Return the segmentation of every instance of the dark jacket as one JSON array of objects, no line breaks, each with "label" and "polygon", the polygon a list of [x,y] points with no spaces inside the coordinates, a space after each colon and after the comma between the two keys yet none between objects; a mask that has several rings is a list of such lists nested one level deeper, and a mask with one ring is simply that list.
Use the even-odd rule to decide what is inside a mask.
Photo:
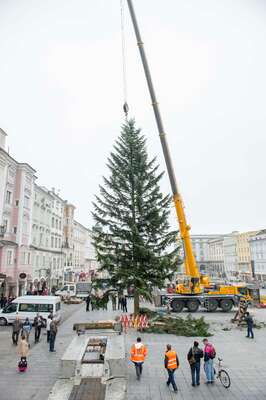
[{"label": "dark jacket", "polygon": [[57,324],[53,319],[50,325],[50,335],[52,335],[56,336],[58,330],[57,325]]},{"label": "dark jacket", "polygon": [[37,315],[34,319],[33,326],[34,324],[35,329],[40,328],[42,328],[44,325],[44,321],[42,317],[41,316],[37,317]]},{"label": "dark jacket", "polygon": [[254,322],[252,317],[250,315],[246,317],[245,320],[246,321],[248,326],[251,327],[253,327]]},{"label": "dark jacket", "polygon": [[199,349],[201,348],[195,347],[193,345],[192,349],[191,347],[187,355],[188,362],[192,357],[193,355],[196,362],[200,362],[201,358],[203,358],[203,350]]},{"label": "dark jacket", "polygon": [[17,319],[16,318],[14,322],[13,321],[13,326],[12,326],[14,334],[16,332],[20,332],[22,325],[21,321]]}]

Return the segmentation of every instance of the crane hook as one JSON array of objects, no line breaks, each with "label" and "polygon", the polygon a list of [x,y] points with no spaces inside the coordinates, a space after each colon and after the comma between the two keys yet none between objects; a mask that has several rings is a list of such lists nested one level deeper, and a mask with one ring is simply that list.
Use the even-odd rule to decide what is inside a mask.
[{"label": "crane hook", "polygon": [[125,118],[127,119],[129,110],[129,107],[126,101],[123,105],[123,110],[125,114]]}]

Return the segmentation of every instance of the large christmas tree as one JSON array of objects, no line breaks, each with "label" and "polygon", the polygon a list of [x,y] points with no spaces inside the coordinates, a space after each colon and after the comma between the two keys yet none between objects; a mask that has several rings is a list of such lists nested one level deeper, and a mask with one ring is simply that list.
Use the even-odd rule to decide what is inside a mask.
[{"label": "large christmas tree", "polygon": [[93,215],[95,222],[93,229],[93,239],[98,261],[103,271],[108,271],[111,286],[122,289],[134,285],[134,312],[138,314],[139,306],[139,296],[149,297],[154,287],[163,287],[166,278],[170,278],[176,267],[176,255],[172,245],[175,240],[176,232],[171,232],[168,220],[170,211],[171,197],[162,195],[159,184],[163,174],[158,172],[158,166],[155,158],[149,161],[146,146],[146,141],[140,130],[136,129],[134,120],[130,120],[123,125],[121,134],[115,144],[107,163],[110,173],[110,178],[104,178],[104,185],[100,187],[100,195],[96,197]]}]

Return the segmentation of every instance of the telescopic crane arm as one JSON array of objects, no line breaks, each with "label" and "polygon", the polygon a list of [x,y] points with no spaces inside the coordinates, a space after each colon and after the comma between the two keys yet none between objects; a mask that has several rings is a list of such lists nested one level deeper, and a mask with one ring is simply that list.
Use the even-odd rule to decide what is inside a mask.
[{"label": "telescopic crane arm", "polygon": [[186,275],[187,275],[194,279],[194,284],[199,285],[200,274],[197,266],[193,252],[192,244],[190,236],[190,227],[187,223],[182,200],[177,184],[168,144],[156,96],[147,59],[142,39],[140,33],[133,5],[132,0],[127,0],[127,2],[135,33],[140,54],[144,70],[148,86],[154,112],[160,139],[166,164],[172,190],[174,204],[179,225],[181,238],[183,242],[185,257],[185,261]]}]

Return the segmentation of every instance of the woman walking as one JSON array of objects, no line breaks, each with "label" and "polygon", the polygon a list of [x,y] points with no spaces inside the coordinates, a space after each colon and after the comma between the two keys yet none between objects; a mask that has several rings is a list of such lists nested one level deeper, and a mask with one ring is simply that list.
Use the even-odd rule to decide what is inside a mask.
[{"label": "woman walking", "polygon": [[27,341],[29,345],[30,348],[29,339],[30,333],[32,328],[32,324],[30,323],[29,318],[26,318],[25,322],[22,325],[22,335],[25,335]]},{"label": "woman walking", "polygon": [[27,359],[29,352],[29,347],[28,343],[24,334],[22,334],[19,344],[18,349],[18,354],[21,358],[18,365],[20,373],[21,372],[25,372],[27,368]]}]

